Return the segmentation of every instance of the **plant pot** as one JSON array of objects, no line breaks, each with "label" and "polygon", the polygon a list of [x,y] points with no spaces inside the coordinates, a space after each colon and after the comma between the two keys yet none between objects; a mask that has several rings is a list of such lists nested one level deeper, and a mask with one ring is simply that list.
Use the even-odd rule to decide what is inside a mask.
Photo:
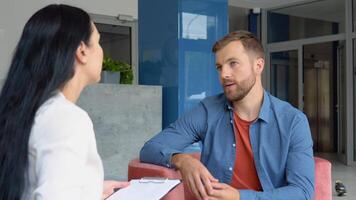
[{"label": "plant pot", "polygon": [[101,73],[101,81],[99,82],[104,83],[119,84],[120,82],[120,72],[103,71]]}]

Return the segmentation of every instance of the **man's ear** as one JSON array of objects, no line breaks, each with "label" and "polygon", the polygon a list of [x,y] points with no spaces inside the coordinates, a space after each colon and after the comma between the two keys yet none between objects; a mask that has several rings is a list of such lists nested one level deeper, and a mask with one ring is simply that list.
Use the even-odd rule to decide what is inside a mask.
[{"label": "man's ear", "polygon": [[86,46],[84,42],[81,42],[76,51],[75,57],[76,57],[77,62],[81,63],[82,64],[86,64],[88,60],[88,47]]},{"label": "man's ear", "polygon": [[264,68],[265,62],[263,58],[259,57],[258,59],[257,57],[256,64],[256,72],[260,74],[262,74]]}]

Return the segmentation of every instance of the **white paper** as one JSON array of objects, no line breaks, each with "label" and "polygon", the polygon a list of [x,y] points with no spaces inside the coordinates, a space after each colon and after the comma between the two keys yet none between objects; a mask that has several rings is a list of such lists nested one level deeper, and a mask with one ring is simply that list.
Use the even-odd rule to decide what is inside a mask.
[{"label": "white paper", "polygon": [[165,196],[170,190],[180,183],[180,180],[176,179],[172,180],[168,179],[161,181],[154,181],[154,179],[151,181],[148,180],[142,181],[142,179],[134,179],[130,181],[130,185],[127,187],[119,190],[113,194],[108,198],[105,200],[158,200]]}]

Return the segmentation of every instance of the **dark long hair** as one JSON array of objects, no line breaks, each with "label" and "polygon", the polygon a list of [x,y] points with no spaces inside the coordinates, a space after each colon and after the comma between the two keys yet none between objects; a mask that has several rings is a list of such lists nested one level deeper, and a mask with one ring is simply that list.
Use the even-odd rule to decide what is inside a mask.
[{"label": "dark long hair", "polygon": [[13,56],[8,74],[0,95],[0,200],[20,200],[23,194],[26,180],[26,176],[28,164],[28,146],[29,138],[35,115],[38,108],[69,80],[74,76],[74,70],[75,52],[82,41],[88,45],[92,31],[91,21],[89,15],[81,9],[65,5],[50,5],[41,9],[34,14],[25,25],[22,35],[18,43]]}]

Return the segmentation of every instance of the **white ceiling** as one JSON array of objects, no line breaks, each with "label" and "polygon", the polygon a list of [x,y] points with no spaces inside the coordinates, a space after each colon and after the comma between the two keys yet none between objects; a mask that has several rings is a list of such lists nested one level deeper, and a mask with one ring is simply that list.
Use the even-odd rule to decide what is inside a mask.
[{"label": "white ceiling", "polygon": [[[229,5],[238,7],[249,8],[272,8],[296,3],[301,2],[309,2],[306,0],[228,0],[229,4]],[[311,1],[313,0],[308,0]]]}]

